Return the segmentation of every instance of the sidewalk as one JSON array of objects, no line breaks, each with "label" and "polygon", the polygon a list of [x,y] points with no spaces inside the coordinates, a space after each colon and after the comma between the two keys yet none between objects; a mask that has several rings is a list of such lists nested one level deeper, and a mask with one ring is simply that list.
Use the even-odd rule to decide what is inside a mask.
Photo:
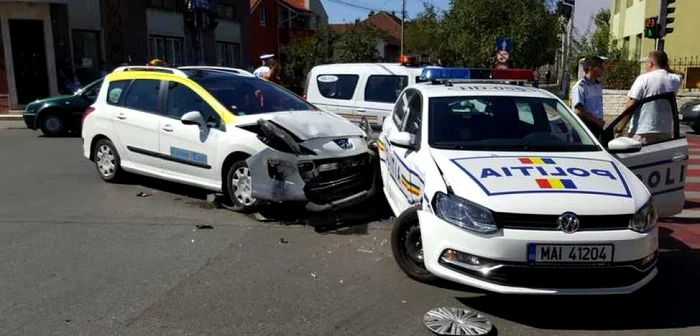
[{"label": "sidewalk", "polygon": [[10,109],[9,114],[0,114],[0,121],[13,120],[17,120],[21,121],[22,119],[22,115],[23,111],[21,110],[11,110]]}]

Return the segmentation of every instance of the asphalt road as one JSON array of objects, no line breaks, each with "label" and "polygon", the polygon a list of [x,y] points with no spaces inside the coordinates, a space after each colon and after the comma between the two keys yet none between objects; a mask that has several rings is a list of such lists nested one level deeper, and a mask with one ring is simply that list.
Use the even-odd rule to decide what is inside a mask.
[{"label": "asphalt road", "polygon": [[[488,315],[501,335],[579,335],[602,334],[627,335],[700,335],[700,253],[673,242],[665,229],[658,280],[637,294],[617,297],[564,297],[500,296],[450,284],[431,286],[409,280],[394,264],[388,239],[392,221],[378,221],[387,215],[380,201],[332,218],[299,220],[315,226],[290,223],[303,214],[288,214],[287,222],[263,222],[222,209],[210,209],[203,190],[138,177],[119,185],[102,183],[90,162],[82,158],[79,138],[47,139],[29,130],[0,127],[0,335],[431,335],[420,322],[427,309],[444,306],[471,307]],[[313,227],[338,221],[342,223],[371,222],[334,230]],[[196,224],[212,225],[213,229],[195,229]],[[136,197],[140,191],[148,192],[151,197]]]}]

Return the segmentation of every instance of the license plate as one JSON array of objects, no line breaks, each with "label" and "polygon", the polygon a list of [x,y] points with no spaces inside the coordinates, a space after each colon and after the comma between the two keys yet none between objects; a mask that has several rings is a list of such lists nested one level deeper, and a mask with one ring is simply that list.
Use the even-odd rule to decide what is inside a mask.
[{"label": "license plate", "polygon": [[613,261],[614,246],[610,244],[600,245],[563,245],[541,244],[528,244],[528,262],[538,264],[570,264],[574,263],[579,264],[589,263],[594,264],[609,263]]}]

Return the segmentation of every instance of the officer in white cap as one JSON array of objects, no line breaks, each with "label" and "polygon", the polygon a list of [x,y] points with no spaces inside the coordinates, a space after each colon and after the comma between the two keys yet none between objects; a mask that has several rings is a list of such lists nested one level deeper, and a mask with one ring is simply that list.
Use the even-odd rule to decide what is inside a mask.
[{"label": "officer in white cap", "polygon": [[255,76],[262,79],[270,70],[271,69],[267,66],[267,62],[273,58],[275,54],[267,54],[260,56],[260,57],[262,64],[262,65],[255,70],[254,73]]}]

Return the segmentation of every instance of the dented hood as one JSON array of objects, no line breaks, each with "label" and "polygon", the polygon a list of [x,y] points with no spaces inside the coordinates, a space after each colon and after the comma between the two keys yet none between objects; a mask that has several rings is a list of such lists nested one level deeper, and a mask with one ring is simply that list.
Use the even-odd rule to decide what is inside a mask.
[{"label": "dented hood", "polygon": [[364,132],[357,126],[346,120],[341,117],[322,111],[293,111],[289,112],[281,112],[268,115],[265,119],[272,121],[279,125],[303,141],[308,139],[329,137],[346,136],[363,136]]}]

